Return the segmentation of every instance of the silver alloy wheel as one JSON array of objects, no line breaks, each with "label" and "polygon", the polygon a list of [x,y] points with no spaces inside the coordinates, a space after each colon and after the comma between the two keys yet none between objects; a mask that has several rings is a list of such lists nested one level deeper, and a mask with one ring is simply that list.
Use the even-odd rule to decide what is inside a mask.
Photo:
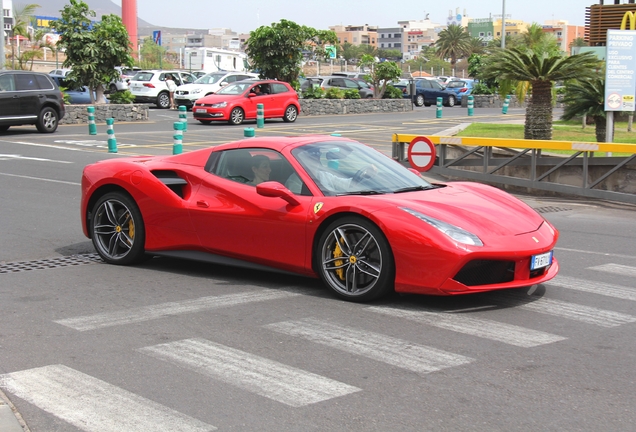
[{"label": "silver alloy wheel", "polygon": [[130,252],[134,245],[136,225],[130,209],[122,201],[112,198],[103,202],[97,209],[93,217],[93,237],[95,246],[101,256],[107,260],[116,261],[124,259]]},{"label": "silver alloy wheel", "polygon": [[449,95],[448,105],[449,107],[453,107],[455,104],[455,97],[451,95],[450,97]]},{"label": "silver alloy wheel", "polygon": [[296,120],[298,113],[297,108],[293,105],[291,105],[286,108],[285,115],[283,118],[285,122],[293,122]]},{"label": "silver alloy wheel", "polygon": [[50,133],[55,132],[58,126],[58,117],[57,113],[52,107],[46,107],[41,110],[40,116],[36,124],[38,131],[42,133]]},{"label": "silver alloy wheel", "polygon": [[415,105],[419,107],[423,106],[425,102],[424,97],[422,94],[417,94],[416,97]]},{"label": "silver alloy wheel", "polygon": [[235,108],[231,111],[230,116],[230,122],[235,125],[238,125],[242,123],[244,119],[244,114],[241,108]]},{"label": "silver alloy wheel", "polygon": [[158,95],[157,100],[157,105],[159,108],[166,109],[170,107],[170,98],[168,93],[164,92],[163,92]]},{"label": "silver alloy wheel", "polygon": [[346,297],[355,297],[364,295],[374,288],[382,274],[383,258],[381,248],[373,234],[363,227],[357,224],[350,223],[338,226],[329,233],[322,245],[321,252],[321,264],[326,281],[332,289]]}]

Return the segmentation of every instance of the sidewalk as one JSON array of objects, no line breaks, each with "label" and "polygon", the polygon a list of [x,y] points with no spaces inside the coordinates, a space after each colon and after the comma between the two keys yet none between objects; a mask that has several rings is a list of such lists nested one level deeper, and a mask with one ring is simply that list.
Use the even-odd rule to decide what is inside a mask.
[{"label": "sidewalk", "polygon": [[19,413],[13,411],[13,406],[4,393],[0,389],[0,432],[29,432],[29,428],[24,423]]}]

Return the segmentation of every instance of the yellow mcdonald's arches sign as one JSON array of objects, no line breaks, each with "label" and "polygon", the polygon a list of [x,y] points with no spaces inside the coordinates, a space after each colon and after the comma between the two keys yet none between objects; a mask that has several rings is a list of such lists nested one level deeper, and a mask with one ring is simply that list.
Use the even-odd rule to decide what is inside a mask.
[{"label": "yellow mcdonald's arches sign", "polygon": [[631,11],[627,11],[624,15],[621,23],[620,30],[626,30],[626,25],[628,20],[629,20],[630,26],[629,30],[636,30],[636,15],[635,13]]}]

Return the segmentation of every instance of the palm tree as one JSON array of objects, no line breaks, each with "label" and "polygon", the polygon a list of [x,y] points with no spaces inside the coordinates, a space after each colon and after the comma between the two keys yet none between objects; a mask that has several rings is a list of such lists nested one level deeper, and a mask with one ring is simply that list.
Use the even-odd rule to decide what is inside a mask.
[{"label": "palm tree", "polygon": [[592,118],[595,124],[595,131],[597,143],[606,141],[606,117],[604,105],[605,79],[599,76],[590,79],[566,83],[566,88],[563,101],[565,106],[562,119],[566,120],[570,120],[575,117],[585,115]]},{"label": "palm tree", "polygon": [[551,34],[544,32],[543,28],[540,24],[534,23],[528,27],[527,32],[522,34],[521,39],[524,46],[536,52],[541,53],[549,52],[550,53],[558,53],[560,49],[555,37]]},{"label": "palm tree", "polygon": [[467,31],[462,26],[454,24],[450,24],[446,29],[441,31],[435,44],[438,49],[438,54],[442,59],[447,58],[451,59],[450,63],[452,68],[454,68],[458,58],[464,57],[470,51],[471,45],[471,37]]},{"label": "palm tree", "polygon": [[504,80],[524,81],[530,84],[532,96],[526,110],[524,134],[525,139],[550,140],[552,136],[552,87],[554,81],[564,81],[572,79],[584,79],[593,77],[597,72],[599,61],[597,57],[591,53],[577,54],[569,57],[561,54],[545,53],[538,53],[531,50],[519,48],[514,48],[503,50],[497,50],[489,60],[483,74],[484,78],[497,78]]},{"label": "palm tree", "polygon": [[[41,6],[37,4],[28,4],[14,8],[13,15],[14,22],[11,33],[13,39],[16,35],[23,36],[28,38],[28,28],[35,11],[35,10]],[[13,68],[15,68],[15,49],[14,42],[11,43],[13,63]]]}]

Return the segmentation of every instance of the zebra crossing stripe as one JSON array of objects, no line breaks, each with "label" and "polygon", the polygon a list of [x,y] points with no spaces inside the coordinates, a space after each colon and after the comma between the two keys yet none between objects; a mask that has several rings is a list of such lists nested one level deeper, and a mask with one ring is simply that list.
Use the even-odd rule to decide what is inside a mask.
[{"label": "zebra crossing stripe", "polygon": [[206,340],[197,338],[178,341],[137,349],[142,353],[224,382],[242,389],[293,407],[300,407],[357,392],[361,389],[324,377],[229,347]]},{"label": "zebra crossing stripe", "polygon": [[50,365],[48,366],[0,375],[0,388],[1,388],[84,431],[95,432],[146,431],[197,432],[214,431],[215,427],[190,417],[157,403],[63,365]]},{"label": "zebra crossing stripe", "polygon": [[117,311],[57,320],[54,322],[80,331],[84,331],[113,326],[142,322],[169,316],[197,312],[255,302],[282,299],[298,296],[298,293],[276,290],[262,290],[260,291],[216,296],[204,297],[182,301],[161,303],[161,304],[133,308]]},{"label": "zebra crossing stripe", "polygon": [[469,363],[475,359],[455,354],[376,333],[356,330],[349,327],[338,326],[311,318],[301,320],[276,323],[264,326],[265,328],[289,335],[303,338],[307,340],[375,360],[418,373],[428,373],[451,367]]},{"label": "zebra crossing stripe", "polygon": [[636,277],[636,267],[634,267],[609,263],[611,264],[597,265],[599,266],[588,267],[588,269],[606,272],[621,275],[627,276]]},{"label": "zebra crossing stripe", "polygon": [[624,286],[610,284],[568,277],[560,275],[549,281],[547,284],[588,293],[592,293],[615,298],[632,301],[636,301],[636,289],[629,288]]},{"label": "zebra crossing stripe", "polygon": [[539,313],[560,317],[603,327],[608,328],[614,327],[629,323],[636,322],[636,317],[626,314],[562,301],[543,297],[530,301],[531,297],[526,294],[510,293],[500,293],[497,298],[498,302],[504,304],[514,307],[528,310]]},{"label": "zebra crossing stripe", "polygon": [[394,317],[407,319],[447,330],[492,340],[516,346],[528,348],[564,340],[567,338],[518,326],[480,318],[470,317],[460,314],[445,313],[423,308],[399,308],[374,306],[367,309],[370,311]]}]

